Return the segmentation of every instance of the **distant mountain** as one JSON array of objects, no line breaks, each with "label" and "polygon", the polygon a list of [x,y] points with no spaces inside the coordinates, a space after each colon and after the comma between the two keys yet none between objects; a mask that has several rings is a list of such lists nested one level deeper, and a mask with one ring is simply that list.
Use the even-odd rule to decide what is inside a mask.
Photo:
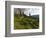
[{"label": "distant mountain", "polygon": [[39,19],[39,15],[32,15],[33,18],[35,18]]}]

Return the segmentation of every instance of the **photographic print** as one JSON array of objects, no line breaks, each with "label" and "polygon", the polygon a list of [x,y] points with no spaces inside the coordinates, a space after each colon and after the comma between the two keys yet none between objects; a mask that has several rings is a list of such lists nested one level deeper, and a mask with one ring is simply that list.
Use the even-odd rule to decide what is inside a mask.
[{"label": "photographic print", "polygon": [[37,8],[14,8],[14,29],[39,29],[39,9]]},{"label": "photographic print", "polygon": [[6,28],[5,31],[6,32],[5,36],[8,37],[12,37],[23,36],[27,36],[32,35],[30,36],[35,35],[44,35],[44,11],[45,9],[44,8],[45,4],[44,3],[40,3],[30,2],[24,2],[10,1],[5,1],[5,9],[6,7],[5,12],[6,12],[5,16],[6,14],[5,19],[6,17],[5,24],[6,26],[4,27]]}]

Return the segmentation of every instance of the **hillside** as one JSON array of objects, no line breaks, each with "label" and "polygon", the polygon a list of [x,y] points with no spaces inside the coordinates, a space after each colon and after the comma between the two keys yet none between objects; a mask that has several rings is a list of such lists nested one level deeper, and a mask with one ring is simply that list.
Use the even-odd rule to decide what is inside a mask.
[{"label": "hillside", "polygon": [[38,29],[39,27],[39,16],[37,15],[29,16],[23,15],[25,16],[16,16],[15,14],[14,19],[14,29]]}]

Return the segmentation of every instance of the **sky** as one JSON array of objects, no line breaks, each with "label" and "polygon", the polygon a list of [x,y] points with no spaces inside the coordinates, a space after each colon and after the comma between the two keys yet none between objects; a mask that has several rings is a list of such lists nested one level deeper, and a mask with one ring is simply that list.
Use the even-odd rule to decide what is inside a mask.
[{"label": "sky", "polygon": [[25,13],[28,17],[30,12],[31,15],[39,15],[39,13],[40,13],[38,8],[29,8],[29,9],[24,11],[24,15]]}]

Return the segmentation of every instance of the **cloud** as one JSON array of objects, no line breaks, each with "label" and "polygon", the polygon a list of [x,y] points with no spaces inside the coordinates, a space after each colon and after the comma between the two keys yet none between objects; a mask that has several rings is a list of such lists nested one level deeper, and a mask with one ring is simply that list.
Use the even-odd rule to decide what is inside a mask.
[{"label": "cloud", "polygon": [[30,15],[28,14],[35,15],[39,15],[39,9],[37,8],[30,8],[29,10],[25,10],[24,13],[25,14],[28,16]]}]

